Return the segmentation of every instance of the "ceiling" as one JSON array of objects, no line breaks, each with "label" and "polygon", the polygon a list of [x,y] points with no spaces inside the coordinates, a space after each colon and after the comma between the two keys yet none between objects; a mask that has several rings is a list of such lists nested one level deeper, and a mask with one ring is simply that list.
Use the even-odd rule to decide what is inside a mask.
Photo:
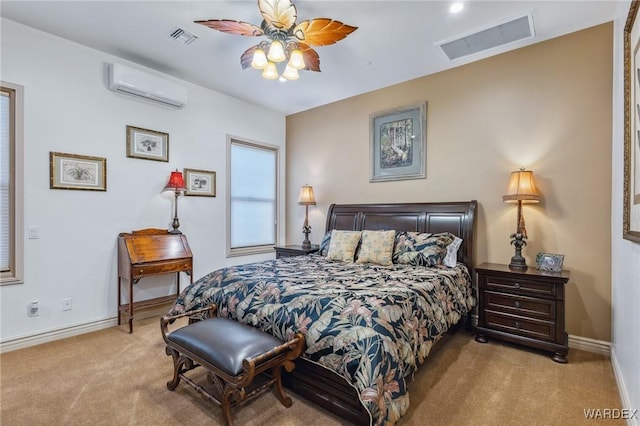
[{"label": "ceiling", "polygon": [[[258,42],[258,38],[225,34],[192,22],[196,20],[223,19],[239,20],[260,25],[261,19],[256,0],[166,1],[21,1],[1,0],[0,16],[14,21],[114,55],[227,95],[261,105],[288,115],[450,68],[613,20],[618,7],[627,7],[629,1],[466,1],[462,12],[455,14],[449,12],[450,1],[294,1],[298,11],[298,21],[322,17],[331,18],[359,28],[337,44],[315,48],[321,59],[321,73],[301,71],[299,81],[264,80],[258,70],[240,68],[240,55]],[[532,13],[536,36],[532,39],[517,42],[451,61],[435,43],[477,31],[524,13]],[[197,35],[197,40],[187,45],[168,37],[178,26]]]}]

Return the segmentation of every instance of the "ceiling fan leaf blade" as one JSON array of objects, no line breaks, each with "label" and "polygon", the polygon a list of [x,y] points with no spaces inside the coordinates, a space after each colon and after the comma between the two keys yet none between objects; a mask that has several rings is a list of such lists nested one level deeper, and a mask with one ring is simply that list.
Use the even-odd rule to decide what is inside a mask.
[{"label": "ceiling fan leaf blade", "polygon": [[244,22],[225,19],[211,19],[213,20],[194,21],[194,23],[200,24],[219,31],[235,35],[252,36],[262,36],[264,33],[262,29],[256,25]]},{"label": "ceiling fan leaf blade", "polygon": [[356,30],[358,27],[351,26],[329,18],[318,18],[310,20],[304,21],[298,24],[293,30],[293,35],[298,39],[310,45],[319,46],[333,44],[343,39]]},{"label": "ceiling fan leaf blade", "polygon": [[243,70],[250,67],[252,62],[254,53],[258,45],[255,45],[246,50],[241,56],[241,65]]},{"label": "ceiling fan leaf blade", "polygon": [[320,72],[320,59],[318,53],[308,45],[302,43],[298,43],[298,47],[302,54],[305,64],[304,70]]},{"label": "ceiling fan leaf blade", "polygon": [[297,10],[290,0],[258,0],[258,6],[264,19],[267,24],[281,30],[288,30],[294,25],[297,18]]}]

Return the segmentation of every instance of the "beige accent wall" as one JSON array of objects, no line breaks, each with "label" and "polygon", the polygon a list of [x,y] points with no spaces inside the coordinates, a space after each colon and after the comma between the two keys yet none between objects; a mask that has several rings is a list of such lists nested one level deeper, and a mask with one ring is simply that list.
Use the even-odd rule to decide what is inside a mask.
[{"label": "beige accent wall", "polygon": [[[516,206],[502,202],[510,173],[522,166],[533,171],[543,196],[543,203],[523,207],[530,241],[523,251],[529,265],[535,266],[535,254],[540,251],[565,254],[564,267],[572,273],[566,289],[566,326],[569,334],[610,342],[611,314],[611,218],[612,68],[613,24],[608,23],[538,44],[293,115],[287,117],[287,244],[301,243],[304,208],[295,203],[301,185],[313,185],[318,204],[309,210],[312,243],[319,243],[323,234],[328,206],[332,203],[446,201],[479,200],[476,245],[476,262],[508,263],[514,252],[508,240],[516,225]],[[427,179],[370,183],[369,114],[414,103],[427,100]]]}]

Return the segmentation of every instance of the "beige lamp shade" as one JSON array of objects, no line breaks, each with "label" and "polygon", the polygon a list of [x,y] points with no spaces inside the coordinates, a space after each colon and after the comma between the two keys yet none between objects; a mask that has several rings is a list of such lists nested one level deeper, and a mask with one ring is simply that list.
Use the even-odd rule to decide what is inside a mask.
[{"label": "beige lamp shade", "polygon": [[503,196],[503,202],[516,202],[521,201],[524,203],[536,203],[540,202],[541,197],[535,183],[532,171],[522,170],[512,172],[511,174],[507,192],[507,194]]},{"label": "beige lamp shade", "polygon": [[298,204],[303,205],[316,205],[316,201],[314,197],[314,194],[312,186],[305,185],[304,187],[303,185],[300,191],[298,200]]}]

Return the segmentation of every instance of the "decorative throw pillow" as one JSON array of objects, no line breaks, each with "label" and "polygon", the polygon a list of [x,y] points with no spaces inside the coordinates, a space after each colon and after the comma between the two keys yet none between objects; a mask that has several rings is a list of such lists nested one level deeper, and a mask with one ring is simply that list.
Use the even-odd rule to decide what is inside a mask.
[{"label": "decorative throw pillow", "polygon": [[449,232],[436,234],[413,232],[399,232],[396,236],[396,244],[392,258],[394,263],[409,264],[416,266],[425,266],[430,267],[442,264],[442,260],[446,253],[447,246],[454,241],[455,236]]},{"label": "decorative throw pillow", "polygon": [[353,231],[333,230],[331,234],[331,241],[327,255],[327,259],[338,260],[349,262],[353,262],[355,254],[362,232],[360,231]]},{"label": "decorative throw pillow", "polygon": [[372,263],[387,266],[392,264],[392,259],[394,244],[394,240],[396,232],[394,230],[386,231],[374,231],[364,230],[362,234],[361,246],[356,263]]},{"label": "decorative throw pillow", "polygon": [[324,236],[321,242],[319,249],[319,254],[323,256],[327,256],[331,239],[331,231],[328,231]]}]

